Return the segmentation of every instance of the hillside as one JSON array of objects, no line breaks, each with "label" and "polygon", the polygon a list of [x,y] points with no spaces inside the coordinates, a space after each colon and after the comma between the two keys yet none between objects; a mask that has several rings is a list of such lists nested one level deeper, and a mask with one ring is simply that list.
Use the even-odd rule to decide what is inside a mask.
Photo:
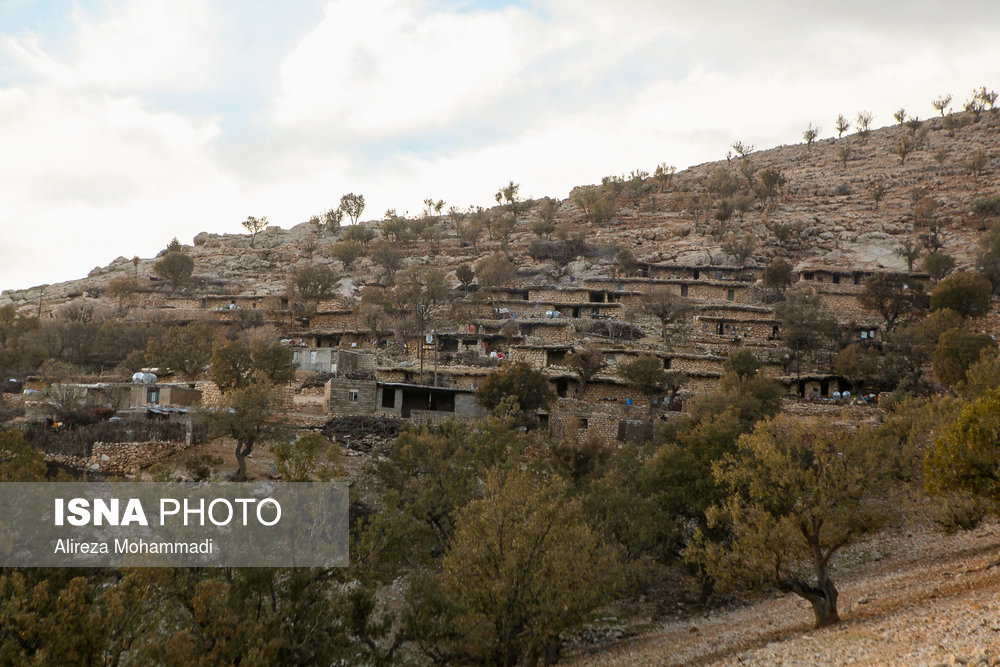
[{"label": "hillside", "polygon": [[[778,253],[790,257],[798,267],[841,267],[903,270],[906,262],[893,252],[900,243],[924,230],[918,224],[915,208],[925,196],[938,203],[931,215],[938,222],[943,251],[955,255],[960,267],[973,267],[982,231],[968,205],[977,197],[996,193],[1000,187],[999,157],[991,153],[1000,138],[1000,114],[985,112],[977,122],[949,131],[940,117],[924,121],[916,147],[902,162],[895,149],[902,137],[915,134],[903,125],[873,130],[867,138],[853,135],[756,151],[749,155],[759,170],[773,167],[781,171],[787,183],[764,208],[756,201],[740,221],[738,214],[722,225],[711,219],[716,199],[705,187],[714,170],[727,165],[737,170],[741,158],[701,164],[677,173],[663,191],[634,200],[625,191],[616,198],[614,214],[608,224],[593,223],[571,199],[560,201],[554,220],[586,233],[586,241],[599,250],[612,245],[631,249],[639,261],[700,265],[732,264],[721,248],[727,234],[749,232],[757,237],[757,249],[748,264],[763,266]],[[251,248],[247,235],[198,234],[190,249],[198,281],[185,291],[237,295],[282,293],[287,271],[304,262],[337,266],[325,250],[340,232],[322,231],[305,222],[288,230],[268,228]],[[454,220],[445,216],[440,222],[444,233],[436,248],[421,239],[400,246],[411,261],[453,268],[462,262],[473,262],[502,245],[486,236],[474,248],[456,238]],[[95,268],[88,277],[46,287],[41,310],[50,310],[70,299],[99,294],[112,277],[133,275],[134,267],[128,258],[119,258],[107,266]],[[523,280],[567,282],[587,276],[612,274],[613,257],[597,255],[573,262],[560,278],[542,263],[522,262],[518,273]],[[514,255],[523,257],[533,236],[527,227],[538,214],[534,209],[519,219],[509,243]],[[379,271],[370,258],[362,258],[339,288],[343,295]],[[3,292],[0,303],[27,309],[38,304],[39,288]],[[966,164],[978,149],[985,149],[985,164],[975,177]],[[146,278],[152,273],[153,258],[146,258],[138,265],[138,276]],[[870,190],[877,181],[887,190],[876,208]],[[845,145],[851,150],[845,165],[839,152]],[[784,243],[776,237],[784,226],[788,230]]]},{"label": "hillside", "polygon": [[[6,379],[0,422],[21,429],[38,459],[88,474],[181,479],[281,479],[279,449],[262,440],[241,451],[217,424],[236,411],[232,398],[258,391],[262,401],[239,418],[286,423],[289,444],[306,434],[354,484],[352,518],[358,531],[382,530],[370,517],[390,507],[405,530],[429,531],[428,543],[401,533],[367,563],[368,614],[386,614],[377,638],[344,640],[355,651],[396,651],[402,601],[427,550],[436,568],[457,548],[456,530],[472,508],[493,508],[487,495],[511,482],[495,471],[510,465],[539,496],[504,491],[531,516],[540,502],[571,531],[546,553],[569,576],[609,579],[591,586],[541,586],[587,598],[554,605],[547,634],[505,647],[529,660],[562,645],[582,664],[654,664],[677,662],[835,663],[854,658],[887,664],[967,656],[994,640],[996,525],[942,539],[932,522],[973,525],[987,512],[983,504],[928,501],[922,485],[924,455],[979,396],[962,388],[972,363],[984,364],[981,394],[1000,384],[1000,358],[978,354],[996,347],[1000,258],[987,258],[985,276],[959,274],[956,308],[931,313],[932,292],[953,268],[976,272],[1000,207],[1000,112],[984,110],[759,151],[737,142],[728,157],[675,173],[663,167],[573,188],[566,200],[521,200],[515,183],[500,187],[495,208],[462,211],[429,201],[424,215],[328,227],[318,217],[288,229],[271,226],[254,235],[204,232],[151,258],[119,258],[77,280],[0,294],[0,372]],[[810,633],[798,597],[732,598],[704,561],[697,576],[685,564],[727,493],[736,498],[740,475],[769,480],[752,486],[789,494],[767,506],[842,513],[827,523],[869,520],[847,529],[830,566],[843,593],[843,624]],[[621,609],[629,635],[572,644],[573,631],[601,633],[585,621]],[[837,590],[810,587],[813,602],[820,624],[836,622]],[[433,639],[446,648],[464,618],[456,611]],[[774,575],[821,552],[779,553]],[[594,548],[571,568],[569,562],[570,537]],[[756,449],[776,444],[803,449],[753,460]],[[947,271],[922,270],[928,254],[955,260]],[[815,491],[838,473],[841,496]],[[808,532],[803,523],[782,523],[788,540]],[[169,277],[160,257],[189,269]],[[893,311],[869,297],[881,285]],[[497,531],[500,552],[516,529]],[[920,512],[896,512],[916,496]],[[734,528],[716,553],[739,542]],[[455,601],[471,582],[454,579]],[[618,589],[617,569],[634,580]],[[943,638],[919,637],[911,623]],[[446,505],[441,517],[421,504]],[[866,540],[837,552],[859,534]]]}]

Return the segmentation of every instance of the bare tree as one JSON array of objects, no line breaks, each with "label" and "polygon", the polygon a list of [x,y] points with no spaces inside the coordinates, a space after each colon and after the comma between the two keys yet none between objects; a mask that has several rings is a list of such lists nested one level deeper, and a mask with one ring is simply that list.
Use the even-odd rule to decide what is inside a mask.
[{"label": "bare tree", "polygon": [[838,133],[838,138],[841,138],[844,132],[850,129],[850,123],[841,113],[838,117],[835,123],[835,128]]},{"label": "bare tree", "polygon": [[867,137],[870,131],[873,118],[873,114],[869,111],[863,110],[858,113],[856,121],[857,122],[858,134],[863,137]]},{"label": "bare tree", "polygon": [[688,320],[694,309],[689,300],[663,287],[651,289],[643,295],[641,309],[646,313],[658,319],[661,325],[661,335],[668,349],[672,349],[671,338],[678,333],[688,324]]},{"label": "bare tree", "polygon": [[363,195],[352,193],[348,193],[341,197],[340,207],[350,218],[352,224],[356,224],[365,207],[365,199]]},{"label": "bare tree", "polygon": [[244,228],[250,233],[250,247],[253,247],[256,235],[268,226],[268,221],[266,216],[259,218],[250,215],[246,220],[241,223]]},{"label": "bare tree", "polygon": [[932,106],[940,113],[941,117],[945,117],[945,111],[951,103],[952,99],[952,94],[944,94],[932,101]]},{"label": "bare tree", "polygon": [[808,147],[811,147],[811,145],[817,137],[819,133],[819,127],[814,128],[810,123],[806,131],[803,132],[803,138],[806,142]]}]

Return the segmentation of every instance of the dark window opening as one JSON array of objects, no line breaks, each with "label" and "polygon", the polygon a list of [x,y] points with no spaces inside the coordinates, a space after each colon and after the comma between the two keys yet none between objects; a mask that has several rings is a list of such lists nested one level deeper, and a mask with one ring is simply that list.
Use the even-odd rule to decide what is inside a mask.
[{"label": "dark window opening", "polygon": [[734,301],[735,295],[735,291],[731,289],[727,291],[727,300],[730,301]]},{"label": "dark window opening", "polygon": [[698,279],[700,278],[700,270],[696,269],[693,272],[693,278],[697,280]]},{"label": "dark window opening", "polygon": [[681,286],[680,293],[682,297],[688,297],[689,291],[689,286],[685,284]]},{"label": "dark window opening", "polygon": [[663,361],[663,368],[666,369],[670,369],[672,360],[671,358],[664,358]]},{"label": "dark window opening", "polygon": [[567,352],[566,350],[546,350],[546,366],[557,365],[561,365],[565,363],[565,359]]},{"label": "dark window opening", "polygon": [[566,397],[568,393],[568,382],[566,378],[561,378],[556,381],[556,392],[559,397]]},{"label": "dark window opening", "polygon": [[832,281],[835,284],[839,284],[841,278],[840,274],[833,274]]}]

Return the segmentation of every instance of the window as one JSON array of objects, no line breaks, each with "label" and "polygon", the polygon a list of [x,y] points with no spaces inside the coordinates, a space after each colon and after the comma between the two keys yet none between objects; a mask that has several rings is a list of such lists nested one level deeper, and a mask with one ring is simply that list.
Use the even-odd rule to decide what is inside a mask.
[{"label": "window", "polygon": [[359,402],[359,391],[356,389],[350,389],[348,393],[350,402]]},{"label": "window", "polygon": [[146,402],[156,404],[154,403],[159,403],[160,395],[159,388],[148,388],[147,393]]},{"label": "window", "polygon": [[680,293],[682,297],[688,297],[689,287],[688,285],[684,284],[681,287]]},{"label": "window", "polygon": [[727,300],[730,301],[734,301],[735,295],[735,290],[731,289],[727,291]]}]

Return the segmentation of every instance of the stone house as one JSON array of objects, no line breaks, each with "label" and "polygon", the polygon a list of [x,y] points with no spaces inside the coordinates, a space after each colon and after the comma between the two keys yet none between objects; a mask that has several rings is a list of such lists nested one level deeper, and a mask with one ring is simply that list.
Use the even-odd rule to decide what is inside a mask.
[{"label": "stone house", "polygon": [[462,418],[480,418],[484,412],[475,400],[474,391],[470,389],[451,387],[433,387],[425,385],[332,378],[327,382],[324,395],[324,405],[328,413],[342,415],[368,415],[383,414],[415,419],[451,417]]}]

